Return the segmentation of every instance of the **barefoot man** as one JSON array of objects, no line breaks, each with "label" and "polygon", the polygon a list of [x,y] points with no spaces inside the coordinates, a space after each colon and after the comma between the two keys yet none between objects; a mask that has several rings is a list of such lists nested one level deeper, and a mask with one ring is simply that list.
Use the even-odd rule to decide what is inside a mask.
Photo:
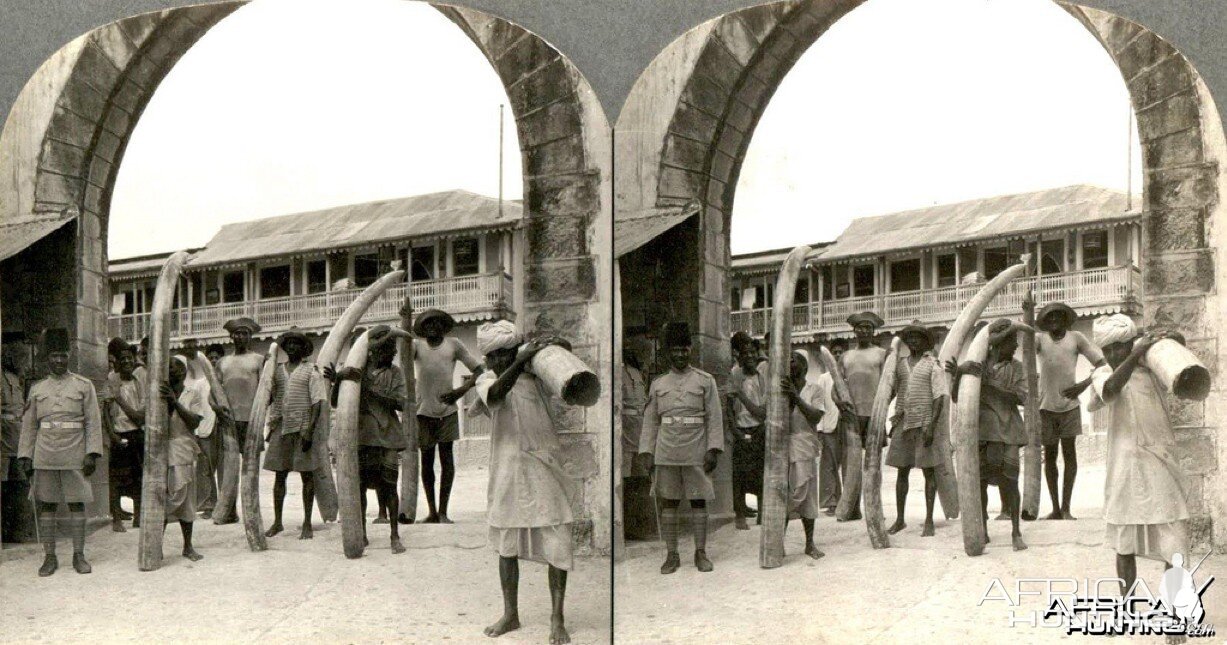
[{"label": "barefoot man", "polygon": [[41,577],[51,576],[59,566],[56,554],[57,516],[59,504],[68,506],[68,523],[73,545],[73,567],[79,574],[88,574],[93,570],[84,555],[86,528],[85,504],[93,499],[92,488],[87,478],[92,475],[103,452],[104,435],[99,404],[94,386],[88,379],[68,371],[70,344],[67,329],[58,328],[45,331],[43,342],[43,353],[48,365],[48,376],[31,387],[23,415],[18,451],[18,464],[31,482],[31,496],[35,503],[38,516],[37,525],[45,551],[45,559],[38,572]]},{"label": "barefoot man", "polygon": [[1105,483],[1104,518],[1106,525],[1106,543],[1115,550],[1117,577],[1123,580],[1122,594],[1128,594],[1137,579],[1136,560],[1138,556],[1164,562],[1166,569],[1171,567],[1173,555],[1189,553],[1186,521],[1189,517],[1184,470],[1176,456],[1176,442],[1162,393],[1164,388],[1155,375],[1141,363],[1149,349],[1165,336],[1161,334],[1148,334],[1139,338],[1136,326],[1127,315],[1116,314],[1095,320],[1093,331],[1095,344],[1102,348],[1107,364],[1098,366],[1091,375],[1091,410],[1106,409],[1108,413],[1107,473]]},{"label": "barefoot man", "polygon": [[958,380],[963,374],[981,377],[980,406],[978,416],[979,438],[979,470],[982,496],[981,500],[986,539],[988,543],[987,517],[988,486],[997,486],[1003,501],[1003,511],[1012,523],[1013,548],[1017,551],[1027,549],[1020,532],[1019,449],[1027,443],[1026,431],[1019,409],[1027,395],[1026,380],[1022,363],[1013,358],[1018,348],[1017,333],[1034,333],[1032,328],[1001,318],[990,326],[990,346],[986,366],[972,361],[956,367],[952,358],[945,367],[953,376],[952,400],[957,402]]},{"label": "barefoot man", "polygon": [[740,338],[735,335],[733,341],[733,355],[737,363],[729,376],[730,404],[728,408],[734,416],[732,426],[732,473],[733,503],[736,517],[735,524],[738,530],[750,530],[745,518],[759,516],[758,511],[752,511],[745,504],[746,493],[756,497],[756,508],[761,508],[763,483],[765,439],[763,424],[765,417],[766,374],[767,364],[762,360],[757,341],[747,336]]},{"label": "barefoot man", "polygon": [[168,407],[167,475],[165,520],[168,524],[173,521],[178,521],[183,538],[183,556],[192,561],[199,561],[204,557],[194,550],[192,540],[196,508],[197,491],[195,484],[197,473],[196,459],[202,452],[197,442],[195,432],[204,419],[204,413],[209,404],[203,390],[184,386],[188,371],[188,360],[180,355],[175,355],[169,365],[168,382],[160,385],[161,402]]},{"label": "barefoot man", "polygon": [[[116,370],[108,375],[107,399],[103,404],[102,413],[109,426],[110,437],[109,474],[112,531],[125,533],[124,518],[132,519],[134,528],[139,527],[144,455],[144,432],[146,384],[144,369],[137,372],[136,349],[120,338],[115,338],[108,344],[108,352],[115,360]],[[123,495],[132,499],[134,512],[130,515],[124,513],[120,502]]]},{"label": "barefoot man", "polygon": [[[455,325],[455,320],[446,312],[436,309],[428,309],[420,314],[414,322],[414,363],[418,401],[417,418],[421,456],[421,474],[429,511],[426,523],[452,523],[448,516],[448,507],[455,474],[453,443],[460,438],[456,404],[472,387],[483,367],[460,340],[449,335]],[[473,373],[458,387],[452,388],[457,363],[462,364]],[[440,475],[438,505],[435,496],[435,459],[437,446],[440,463]],[[402,516],[398,519],[403,523],[410,523],[415,519]]]},{"label": "barefoot man", "polygon": [[280,414],[269,420],[270,432],[267,438],[268,447],[265,455],[264,469],[276,473],[273,492],[275,521],[265,534],[270,538],[283,531],[282,516],[288,476],[291,471],[298,472],[301,478],[304,509],[304,519],[299,539],[312,539],[313,533],[310,521],[314,502],[314,473],[319,467],[311,448],[314,437],[319,436],[326,418],[323,408],[328,402],[328,385],[320,372],[308,359],[314,350],[311,342],[294,327],[279,336],[278,345],[289,358],[283,370],[284,386]]},{"label": "barefoot man", "polygon": [[906,527],[904,517],[906,500],[909,490],[909,476],[911,468],[921,468],[924,475],[924,488],[926,511],[922,537],[935,536],[933,516],[937,484],[935,468],[943,462],[941,451],[947,442],[938,440],[946,391],[941,378],[941,370],[932,351],[935,341],[932,332],[924,326],[913,324],[902,329],[899,335],[910,352],[908,357],[897,360],[898,380],[895,420],[891,429],[890,445],[886,458],[886,464],[898,469],[896,484],[897,520],[887,531],[891,534],[897,533]]},{"label": "barefoot man", "polygon": [[[846,320],[856,333],[856,347],[843,351],[842,356],[836,355],[838,348],[833,344],[831,350],[840,363],[852,400],[851,409],[845,411],[855,414],[857,432],[860,438],[860,445],[864,449],[875,397],[887,352],[874,343],[875,331],[883,325],[882,319],[871,311],[865,311],[851,316]],[[856,494],[858,498],[852,502],[852,513],[844,521],[861,519],[859,491],[844,491],[844,494]],[[859,467],[863,457],[863,453],[853,456],[854,464],[845,464],[845,467]]]},{"label": "barefoot man", "polygon": [[[1054,511],[1046,518],[1053,520],[1075,520],[1070,511],[1070,503],[1077,472],[1076,440],[1082,431],[1081,412],[1078,397],[1091,383],[1091,378],[1075,383],[1075,372],[1079,355],[1086,358],[1095,369],[1106,365],[1102,352],[1080,332],[1070,330],[1076,319],[1075,311],[1066,304],[1057,302],[1041,308],[1036,322],[1044,333],[1037,334],[1036,345],[1039,364],[1040,410],[1044,456],[1044,473]],[[1065,475],[1061,494],[1058,498],[1058,451],[1064,455]]]},{"label": "barefoot man", "polygon": [[[400,465],[399,452],[409,447],[396,413],[405,410],[404,375],[400,368],[393,364],[396,353],[395,339],[397,334],[384,325],[371,330],[368,365],[365,370],[347,367],[335,373],[330,365],[323,368],[324,377],[333,381],[332,400],[335,407],[341,380],[352,380],[361,383],[358,436],[358,456],[364,538],[364,543],[369,544],[366,535],[367,490],[375,490],[380,509],[395,509],[399,507],[397,484]],[[390,522],[391,549],[394,554],[404,553],[405,549],[400,541],[398,523]]]},{"label": "barefoot man", "polygon": [[814,528],[819,509],[818,473],[816,463],[820,442],[818,426],[822,420],[825,408],[820,385],[805,382],[808,371],[808,360],[801,352],[793,352],[790,359],[789,376],[782,380],[782,385],[789,407],[789,423],[788,434],[790,463],[788,473],[790,494],[789,513],[785,520],[785,525],[794,517],[800,517],[805,533],[805,554],[814,559],[819,559],[825,555],[814,545]]},{"label": "barefoot man", "polygon": [[490,542],[499,555],[499,572],[504,604],[504,616],[484,630],[487,636],[496,637],[520,627],[518,603],[519,560],[524,559],[546,564],[552,606],[550,644],[570,643],[564,620],[564,599],[568,572],[573,568],[571,528],[573,485],[561,467],[561,450],[542,382],[525,370],[545,343],[539,340],[522,345],[522,337],[513,322],[503,321],[483,324],[477,331],[477,344],[491,370],[481,374],[475,386],[478,398],[474,412],[487,415],[492,419],[490,472],[487,512]]},{"label": "barefoot man", "polygon": [[[252,334],[260,331],[260,326],[250,318],[240,317],[228,321],[223,328],[229,333],[234,350],[233,354],[221,358],[218,362],[219,376],[231,406],[231,411],[235,426],[236,438],[241,450],[246,444],[246,436],[252,406],[264,361],[264,356],[249,350]],[[261,432],[262,428],[254,431]]]},{"label": "barefoot man", "polygon": [[714,567],[705,552],[708,518],[706,501],[715,499],[714,485],[709,474],[715,470],[724,445],[724,429],[718,387],[713,376],[690,366],[692,343],[687,323],[675,322],[666,325],[664,339],[671,370],[652,381],[644,414],[639,458],[650,471],[654,466],[656,494],[662,499],[660,526],[667,550],[667,557],[661,568],[661,574],[675,573],[681,565],[678,547],[679,507],[683,499],[689,500],[690,520],[695,542],[694,564],[700,572],[710,572]]}]

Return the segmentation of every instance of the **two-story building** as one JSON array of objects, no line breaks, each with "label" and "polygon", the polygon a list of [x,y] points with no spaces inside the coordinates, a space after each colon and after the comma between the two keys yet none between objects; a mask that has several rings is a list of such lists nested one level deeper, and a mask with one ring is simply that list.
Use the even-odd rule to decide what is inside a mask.
[{"label": "two-story building", "polygon": [[[1088,331],[1092,316],[1119,312],[1140,315],[1140,242],[1142,211],[1132,208],[1126,194],[1092,186],[1078,185],[1042,191],[982,199],[855,219],[835,241],[812,245],[806,268],[796,286],[792,332],[792,342],[803,345],[853,334],[844,320],[852,313],[871,309],[885,320],[885,331],[895,331],[917,319],[932,327],[948,326],[985,281],[992,278],[1027,254],[1031,254],[1031,276],[1014,281],[988,308],[984,315],[1018,317],[1026,290],[1033,290],[1038,306],[1059,300],[1068,304],[1081,316],[1076,328]],[[732,329],[761,336],[768,330],[779,267],[790,248],[733,256],[731,290]]]},{"label": "two-story building", "polygon": [[[346,307],[396,261],[411,268],[411,280],[391,287],[369,310],[361,324],[399,324],[399,310],[408,292],[417,311],[435,307],[448,312],[459,322],[453,333],[476,353],[475,329],[483,320],[514,319],[523,299],[517,279],[522,261],[522,204],[456,190],[226,224],[203,248],[192,250],[181,280],[172,321],[171,344],[178,347],[188,338],[207,343],[229,343],[222,325],[231,318],[247,315],[263,326],[252,345],[260,352],[281,332],[295,325],[314,338],[316,349]],[[169,253],[111,261],[109,275],[111,306],[108,335],[136,342],[149,333],[153,294],[159,272]],[[487,424],[462,421],[462,431],[467,438],[489,434]]]}]

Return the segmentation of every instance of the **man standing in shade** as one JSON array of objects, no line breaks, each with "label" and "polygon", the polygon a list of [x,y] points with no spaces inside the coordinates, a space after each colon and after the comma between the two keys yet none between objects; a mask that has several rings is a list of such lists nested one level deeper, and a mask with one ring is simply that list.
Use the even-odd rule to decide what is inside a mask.
[{"label": "man standing in shade", "polygon": [[[448,336],[455,325],[455,320],[446,312],[436,309],[428,309],[420,314],[414,322],[414,367],[416,371],[417,405],[417,420],[421,458],[421,474],[429,511],[426,523],[452,523],[448,516],[448,507],[455,474],[453,443],[459,439],[459,426],[456,404],[473,386],[477,377],[482,371],[482,366],[459,339]],[[471,373],[459,387],[452,388],[457,363],[463,364]],[[438,504],[435,497],[435,462],[436,446],[440,460],[440,475]],[[402,516],[398,519],[403,523],[410,523],[415,519]]]},{"label": "man standing in shade", "polygon": [[[1071,329],[1076,319],[1076,313],[1067,304],[1057,302],[1047,305],[1040,310],[1036,320],[1043,333],[1036,334],[1036,349],[1039,362],[1040,414],[1044,455],[1044,473],[1054,511],[1046,518],[1053,520],[1074,520],[1070,508],[1073,488],[1077,473],[1076,438],[1082,431],[1081,411],[1078,397],[1091,383],[1091,377],[1076,383],[1075,378],[1078,357],[1083,356],[1095,369],[1107,365],[1102,351],[1081,333]],[[1063,453],[1065,470],[1063,486],[1058,498],[1058,452]]]},{"label": "man standing in shade", "polygon": [[647,469],[655,468],[655,487],[663,506],[660,519],[661,530],[668,552],[660,573],[669,574],[676,572],[680,565],[678,550],[679,505],[683,499],[688,500],[691,509],[690,524],[694,532],[695,546],[694,563],[700,572],[710,572],[714,567],[705,552],[708,516],[706,502],[715,499],[714,487],[710,476],[724,447],[724,428],[718,388],[712,375],[690,366],[691,340],[689,325],[675,321],[666,326],[664,338],[671,370],[652,381],[644,414],[639,457]]},{"label": "man standing in shade", "polygon": [[21,468],[32,482],[32,497],[37,505],[38,525],[45,551],[45,560],[38,573],[43,577],[52,575],[58,567],[56,552],[56,516],[59,504],[67,504],[69,513],[68,521],[73,544],[73,567],[78,573],[87,574],[93,570],[84,557],[85,527],[85,504],[93,499],[92,488],[87,478],[92,475],[103,452],[104,436],[98,400],[94,386],[89,380],[68,371],[70,349],[67,329],[46,330],[43,348],[50,374],[31,388],[23,416],[18,458]]},{"label": "man standing in shade", "polygon": [[[874,312],[866,311],[851,316],[846,320],[856,333],[856,347],[842,352],[842,356],[838,357],[853,402],[850,409],[843,410],[844,414],[855,413],[857,430],[862,448],[867,447],[867,435],[878,385],[887,354],[885,350],[874,343],[875,331],[885,323]],[[856,520],[861,518],[859,498],[859,491],[855,491],[858,497],[851,505],[852,514],[840,521]],[[862,455],[851,455],[856,463],[861,463]],[[854,491],[845,491],[851,495]],[[833,354],[836,348],[832,347]]]}]

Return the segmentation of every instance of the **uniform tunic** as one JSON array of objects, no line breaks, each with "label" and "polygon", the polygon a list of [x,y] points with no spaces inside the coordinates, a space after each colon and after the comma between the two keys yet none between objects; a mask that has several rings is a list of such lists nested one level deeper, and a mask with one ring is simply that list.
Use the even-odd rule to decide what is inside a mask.
[{"label": "uniform tunic", "polygon": [[528,559],[569,571],[573,564],[570,524],[574,521],[572,501],[576,491],[573,480],[563,471],[561,450],[546,394],[540,381],[528,373],[521,373],[504,399],[495,403],[490,400],[490,390],[498,378],[487,370],[478,379],[474,388],[478,398],[473,407],[475,413],[488,415],[492,419],[490,474],[488,487],[487,516],[490,543],[500,556]]},{"label": "uniform tunic", "polygon": [[702,469],[707,450],[723,451],[724,445],[724,427],[718,387],[712,376],[691,366],[680,372],[673,370],[658,377],[650,384],[639,451],[653,454],[656,467],[656,487],[658,495],[665,499],[715,499],[715,492],[711,479]]},{"label": "uniform tunic", "polygon": [[25,404],[21,381],[17,374],[4,370],[0,376],[0,481],[8,481],[10,472],[17,453],[21,434],[22,416]]},{"label": "uniform tunic", "polygon": [[1128,382],[1115,397],[1105,396],[1104,387],[1114,371],[1107,365],[1097,368],[1092,374],[1091,410],[1108,409],[1108,425],[1104,513],[1107,541],[1119,555],[1131,554],[1169,562],[1173,553],[1187,554],[1188,539],[1185,521],[1190,515],[1186,500],[1187,490],[1183,471],[1174,453],[1176,443],[1162,395],[1163,388],[1151,371],[1140,365],[1135,368]]},{"label": "uniform tunic", "polygon": [[35,472],[31,493],[33,500],[50,503],[75,503],[92,501],[92,490],[82,471],[87,454],[103,455],[104,443],[101,415],[95,388],[89,380],[70,372],[62,376],[49,375],[31,388],[23,416],[18,458],[32,458]]},{"label": "uniform tunic", "polygon": [[643,374],[640,370],[632,366],[624,364],[622,386],[622,466],[622,477],[647,476],[648,472],[641,472],[637,469],[634,457],[638,449],[642,430],[643,411],[646,405],[646,385]]}]

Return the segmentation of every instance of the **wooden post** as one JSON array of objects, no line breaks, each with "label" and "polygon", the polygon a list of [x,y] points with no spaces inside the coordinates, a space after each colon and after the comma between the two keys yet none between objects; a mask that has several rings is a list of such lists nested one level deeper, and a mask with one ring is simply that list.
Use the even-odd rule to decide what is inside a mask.
[{"label": "wooden post", "polygon": [[[398,348],[401,366],[404,373],[405,393],[405,407],[401,415],[402,429],[407,439],[408,447],[401,452],[401,477],[399,494],[399,515],[404,515],[411,522],[415,521],[418,496],[418,486],[420,470],[418,431],[416,423],[416,392],[413,337],[398,339]],[[401,310],[401,329],[408,334],[412,334],[412,278],[408,275],[407,280],[405,303]],[[398,521],[399,517],[388,520]]]},{"label": "wooden post", "polygon": [[[1039,409],[1039,393],[1037,364],[1036,341],[1034,335],[1023,333],[1021,345],[1024,371],[1028,395],[1025,401],[1025,425],[1029,444],[1025,447],[1024,484],[1022,506],[1020,514],[1022,519],[1032,521],[1038,518],[1041,490],[1041,425]],[[1034,290],[1028,290],[1023,307],[1023,322],[1034,329],[1035,325],[1035,311]]]},{"label": "wooden post", "polygon": [[884,517],[881,502],[882,460],[881,447],[884,441],[889,412],[890,403],[896,388],[898,354],[901,344],[901,338],[895,337],[885,360],[875,395],[874,404],[864,452],[863,505],[867,531],[873,548],[878,549],[890,548],[889,538],[884,526]]},{"label": "wooden post", "polygon": [[[358,456],[358,440],[359,410],[362,391],[361,383],[348,380],[340,382],[338,397],[336,424],[337,466],[336,477],[340,519],[342,530],[343,553],[349,558],[360,558],[364,550],[364,518],[362,514],[360,496],[364,494],[360,486]],[[362,334],[352,345],[346,359],[345,366],[363,370],[366,365],[369,347],[369,331]],[[395,522],[397,518],[391,517],[388,521]]]},{"label": "wooden post", "polygon": [[150,344],[147,361],[148,378],[146,395],[145,456],[143,475],[141,514],[142,523],[138,543],[138,566],[143,572],[159,569],[163,558],[162,545],[166,507],[168,464],[168,407],[160,392],[160,386],[168,381],[168,373],[170,325],[175,295],[181,270],[188,257],[186,251],[179,251],[168,258],[162,268],[157,282],[151,316]]},{"label": "wooden post", "polygon": [[[968,374],[963,376],[959,382],[958,421],[954,428],[953,442],[957,458],[959,496],[970,502],[961,514],[964,549],[969,556],[978,556],[984,552],[986,537],[980,487],[978,443],[978,429],[981,386],[982,377]],[[967,355],[967,361],[985,364],[990,336],[989,327],[985,325],[971,342]]]},{"label": "wooden post", "polygon": [[244,527],[249,546],[252,551],[262,551],[268,549],[263,527],[259,499],[260,454],[265,438],[265,428],[269,408],[273,394],[273,384],[279,350],[278,344],[274,342],[270,346],[261,371],[256,393],[253,399],[243,453],[243,476],[241,482],[241,502],[243,511]]},{"label": "wooden post", "polygon": [[[317,367],[335,366],[342,348],[360,319],[370,307],[391,285],[400,280],[405,271],[401,270],[394,270],[387,273],[370,285],[349,305],[330,331],[317,357]],[[326,522],[335,521],[338,515],[339,505],[328,446],[328,434],[329,424],[325,419],[323,436],[315,438],[312,450],[316,451],[318,467],[315,473],[316,499],[318,503],[322,519]]]},{"label": "wooden post", "polygon": [[777,280],[772,320],[769,367],[767,375],[768,383],[764,488],[760,511],[762,522],[760,545],[760,567],[773,568],[781,566],[784,554],[784,538],[790,495],[788,479],[789,456],[788,451],[788,438],[790,415],[789,402],[784,394],[781,381],[789,373],[793,304],[797,278],[810,248],[805,246],[799,246],[789,253],[782,266]]}]

